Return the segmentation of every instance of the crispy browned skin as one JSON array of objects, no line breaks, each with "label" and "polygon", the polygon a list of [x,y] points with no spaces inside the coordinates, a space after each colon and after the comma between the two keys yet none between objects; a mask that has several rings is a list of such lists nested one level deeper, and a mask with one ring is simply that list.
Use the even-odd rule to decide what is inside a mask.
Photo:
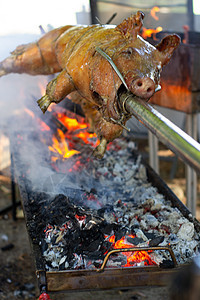
[{"label": "crispy browned skin", "polygon": [[44,113],[52,102],[58,103],[62,100],[69,94],[73,92],[72,100],[81,104],[88,120],[92,128],[97,134],[100,140],[100,144],[95,150],[96,157],[102,157],[105,151],[107,143],[121,135],[123,128],[129,116],[124,113],[121,108],[118,99],[118,91],[124,88],[121,80],[109,62],[101,55],[96,51],[97,47],[104,51],[112,60],[122,75],[129,90],[134,94],[142,99],[147,100],[154,94],[155,90],[159,84],[160,73],[162,66],[166,64],[170,59],[174,51],[180,43],[180,38],[176,35],[170,35],[166,37],[155,47],[145,41],[138,35],[142,25],[144,13],[138,12],[130,17],[117,26],[104,26],[100,25],[82,26],[67,26],[53,30],[42,37],[38,42],[18,47],[12,54],[12,55],[0,63],[0,76],[13,72],[18,73],[26,73],[34,75],[41,74],[49,74],[60,72],[58,76],[47,85],[46,94],[37,102]]}]

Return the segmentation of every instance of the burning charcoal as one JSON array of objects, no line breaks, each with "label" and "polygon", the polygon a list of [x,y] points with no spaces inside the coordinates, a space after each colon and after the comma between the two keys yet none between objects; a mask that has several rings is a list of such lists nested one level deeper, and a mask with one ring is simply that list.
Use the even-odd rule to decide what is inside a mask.
[{"label": "burning charcoal", "polygon": [[151,258],[157,265],[161,265],[159,264],[162,263],[165,258],[163,255],[163,251],[159,251],[155,250],[157,251],[149,252],[150,259]]},{"label": "burning charcoal", "polygon": [[51,241],[52,241],[53,244],[57,244],[62,240],[65,233],[61,231],[60,231],[57,236],[54,236]]},{"label": "burning charcoal", "polygon": [[64,270],[65,268],[65,262],[67,258],[68,257],[64,256],[60,259],[59,264],[59,270]]},{"label": "burning charcoal", "polygon": [[93,252],[89,251],[88,253],[85,251],[84,250],[84,255],[87,255],[90,259],[95,260],[99,259],[103,259],[103,254],[101,250],[97,250],[95,251],[91,251]]},{"label": "burning charcoal", "polygon": [[115,231],[115,233],[116,241],[121,239],[122,237],[126,235],[127,231],[127,228],[123,227],[125,228],[117,228],[119,229]]},{"label": "burning charcoal", "polygon": [[113,212],[105,212],[104,215],[105,222],[106,220],[109,224],[111,222],[112,223],[116,222],[116,218]]},{"label": "burning charcoal", "polygon": [[102,233],[106,235],[110,235],[111,233],[114,229],[115,228],[119,225],[115,224],[108,224],[107,222],[103,222],[105,223],[102,223],[102,225],[100,229]]},{"label": "burning charcoal", "polygon": [[137,219],[135,218],[133,218],[130,223],[129,226],[131,227],[131,231],[134,231],[135,228],[139,228],[140,225]]},{"label": "burning charcoal", "polygon": [[135,229],[135,232],[137,237],[142,239],[142,240],[146,242],[147,241],[149,240],[147,238],[141,229]]},{"label": "burning charcoal", "polygon": [[176,234],[173,234],[171,233],[168,238],[168,240],[170,243],[171,244],[176,244],[180,241],[179,240]]},{"label": "burning charcoal", "polygon": [[151,232],[145,231],[144,233],[148,240],[151,240],[157,237],[156,234]]},{"label": "burning charcoal", "polygon": [[122,166],[118,163],[117,162],[114,166],[113,170],[113,174],[117,176],[117,175],[121,175],[121,173],[123,170]]},{"label": "burning charcoal", "polygon": [[157,227],[159,223],[158,221],[153,215],[149,214],[145,214],[142,218],[146,223],[148,228],[149,227],[155,228]]},{"label": "burning charcoal", "polygon": [[144,240],[140,238],[136,237],[135,238],[127,237],[127,241],[132,244],[136,246],[139,244],[144,242]]},{"label": "burning charcoal", "polygon": [[159,236],[149,241],[149,247],[156,247],[157,246],[164,241],[164,237],[163,236]]},{"label": "burning charcoal", "polygon": [[53,261],[51,264],[53,268],[58,268],[59,265],[58,264],[56,261]]},{"label": "burning charcoal", "polygon": [[[51,169],[46,178],[41,171],[39,178],[41,182],[39,187],[34,182],[34,189],[32,193],[33,179],[27,178],[28,201],[26,209],[29,216],[28,228],[31,236],[41,247],[47,270],[56,270],[93,269],[101,266],[106,253],[121,244],[120,240],[129,246],[165,246],[170,244],[175,254],[177,262],[181,264],[187,262],[197,253],[200,239],[193,225],[180,212],[177,208],[172,207],[171,202],[167,201],[147,179],[145,166],[141,163],[141,156],[133,156],[131,143],[124,139],[118,139],[110,145],[109,149],[102,160],[97,160],[88,155],[91,151],[87,145],[76,145],[81,154],[68,161],[63,159],[54,166],[51,162]],[[168,251],[153,251],[148,255],[157,265],[170,259]],[[127,261],[126,256],[120,253],[109,259],[108,266],[113,267],[126,265]],[[47,154],[42,164],[46,165],[41,170],[45,171],[50,159]],[[138,266],[146,263],[138,261],[137,263],[133,261],[132,266]],[[46,142],[49,135],[46,132],[44,137]],[[70,143],[75,144],[70,136]]]},{"label": "burning charcoal", "polygon": [[194,233],[194,227],[193,223],[189,222],[183,224],[182,225],[177,234],[177,236],[184,240],[191,241],[193,239]]},{"label": "burning charcoal", "polygon": [[75,252],[74,254],[73,265],[73,269],[82,269],[83,267],[83,270],[85,265],[82,255],[77,255]]},{"label": "burning charcoal", "polygon": [[175,267],[173,261],[171,260],[162,260],[164,261],[160,263],[160,267],[163,268],[174,268]]}]

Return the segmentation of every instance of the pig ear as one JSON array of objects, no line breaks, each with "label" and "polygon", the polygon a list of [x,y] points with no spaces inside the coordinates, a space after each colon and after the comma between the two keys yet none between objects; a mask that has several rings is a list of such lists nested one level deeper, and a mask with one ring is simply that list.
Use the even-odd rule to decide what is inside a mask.
[{"label": "pig ear", "polygon": [[155,46],[157,49],[161,54],[161,61],[162,65],[164,65],[168,63],[168,62],[171,58],[174,51],[179,45],[181,40],[179,36],[175,34],[171,34],[173,35],[169,35],[162,39],[160,43]]},{"label": "pig ear", "polygon": [[137,37],[137,35],[140,31],[140,30],[143,25],[143,23],[144,13],[139,11],[134,15],[132,15],[128,18],[124,20],[122,20],[124,21],[117,26],[117,27],[123,34],[126,38],[133,38],[133,39]]}]

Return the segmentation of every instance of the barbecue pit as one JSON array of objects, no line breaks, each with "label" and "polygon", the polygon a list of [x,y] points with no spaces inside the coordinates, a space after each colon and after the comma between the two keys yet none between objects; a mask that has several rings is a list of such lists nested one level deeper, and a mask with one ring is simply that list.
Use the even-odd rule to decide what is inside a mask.
[{"label": "barbecue pit", "polygon": [[[30,116],[30,112],[20,115],[25,121],[22,132],[10,136],[13,168],[16,180],[19,186],[26,221],[36,265],[36,272],[41,291],[61,291],[65,290],[117,288],[141,285],[166,285],[181,266],[186,264],[198,253],[199,241],[199,223],[153,170],[143,162],[140,155],[135,153],[134,142],[129,138],[123,137],[112,143],[104,159],[99,161],[92,156],[92,147],[96,142],[94,137],[88,138],[89,144],[77,138],[77,128],[74,133],[63,121],[68,116],[84,125],[84,119],[59,107],[57,112],[51,112],[54,121],[57,115],[60,126],[68,137],[67,144],[73,146],[76,152],[74,156],[66,159],[58,152],[52,152],[51,146],[52,132],[50,119],[45,120],[45,124],[36,116]],[[142,259],[137,258],[128,265],[127,260],[133,253],[141,254],[144,250],[148,258]],[[115,247],[119,240],[123,241],[122,249]],[[57,137],[61,140],[62,134],[57,133]],[[83,127],[78,133],[84,133]],[[56,126],[52,126],[54,132]]]}]

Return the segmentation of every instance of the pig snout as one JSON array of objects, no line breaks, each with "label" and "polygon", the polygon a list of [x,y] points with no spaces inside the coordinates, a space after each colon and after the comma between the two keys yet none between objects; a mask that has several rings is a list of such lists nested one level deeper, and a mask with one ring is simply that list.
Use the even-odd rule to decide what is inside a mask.
[{"label": "pig snout", "polygon": [[142,98],[147,99],[148,99],[153,96],[153,95],[155,92],[155,84],[153,80],[151,78],[147,77],[141,77],[143,78],[138,78],[132,81],[131,85],[129,87],[130,91],[135,95]]}]

